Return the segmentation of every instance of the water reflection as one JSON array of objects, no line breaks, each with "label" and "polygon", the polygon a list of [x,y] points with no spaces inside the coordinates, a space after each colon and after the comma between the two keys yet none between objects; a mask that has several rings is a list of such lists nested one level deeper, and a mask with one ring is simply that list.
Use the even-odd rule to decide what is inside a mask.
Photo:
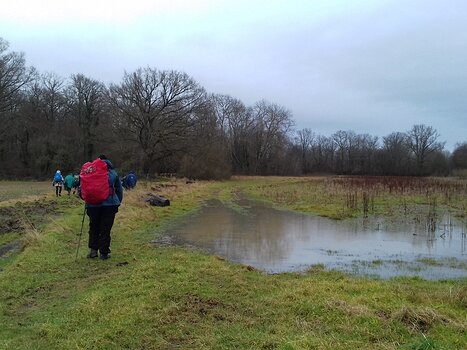
[{"label": "water reflection", "polygon": [[[189,219],[186,223],[173,229],[170,234],[175,242],[192,244],[234,261],[249,265],[272,273],[303,270],[313,264],[323,264],[329,268],[336,268],[348,272],[385,277],[400,275],[416,275],[428,278],[448,278],[467,277],[465,249],[465,236],[459,223],[450,218],[450,225],[442,226],[442,231],[428,232],[415,223],[407,224],[386,224],[380,220],[353,220],[339,221],[287,211],[279,211],[255,202],[241,203],[247,209],[246,213],[240,213],[222,205],[221,201],[212,201],[208,202],[198,215]],[[455,259],[456,264],[437,264],[427,266],[416,261],[425,258],[436,259]]]}]

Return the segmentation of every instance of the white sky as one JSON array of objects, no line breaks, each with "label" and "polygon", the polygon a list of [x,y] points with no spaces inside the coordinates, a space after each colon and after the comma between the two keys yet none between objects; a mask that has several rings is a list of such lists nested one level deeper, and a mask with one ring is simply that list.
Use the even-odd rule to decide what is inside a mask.
[{"label": "white sky", "polygon": [[447,141],[447,149],[452,150],[456,142],[467,142],[467,1],[461,0],[339,0],[175,0],[165,1],[135,0],[131,1],[89,0],[72,1],[62,0],[0,0],[0,36],[9,42],[12,50],[25,52],[28,64],[43,72],[54,72],[65,77],[79,72],[108,83],[120,81],[124,72],[147,66],[159,69],[174,69],[188,73],[210,92],[228,94],[250,105],[262,99],[282,105],[292,111],[297,129],[308,128],[327,136],[338,130],[352,130],[377,136],[383,136],[395,131],[406,131],[416,124],[432,125],[441,133],[440,141]]}]

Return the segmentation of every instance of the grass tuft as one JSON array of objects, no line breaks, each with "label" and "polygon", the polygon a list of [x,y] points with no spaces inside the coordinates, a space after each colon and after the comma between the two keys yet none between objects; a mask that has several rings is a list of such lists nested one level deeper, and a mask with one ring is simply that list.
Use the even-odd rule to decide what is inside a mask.
[{"label": "grass tuft", "polygon": [[448,323],[452,322],[448,317],[441,315],[435,311],[429,308],[425,308],[421,309],[408,307],[404,307],[396,314],[396,318],[408,326],[414,331],[426,332],[436,323]]}]

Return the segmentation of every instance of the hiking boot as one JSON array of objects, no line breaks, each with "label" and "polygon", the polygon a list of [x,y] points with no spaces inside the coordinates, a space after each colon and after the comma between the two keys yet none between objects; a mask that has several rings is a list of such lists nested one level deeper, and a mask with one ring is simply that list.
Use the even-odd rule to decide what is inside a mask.
[{"label": "hiking boot", "polygon": [[100,257],[101,260],[106,260],[110,258],[110,255],[108,254],[102,254],[101,252]]},{"label": "hiking boot", "polygon": [[91,249],[88,255],[87,254],[87,258],[94,259],[92,258],[97,258],[98,256],[98,251],[94,249]]}]

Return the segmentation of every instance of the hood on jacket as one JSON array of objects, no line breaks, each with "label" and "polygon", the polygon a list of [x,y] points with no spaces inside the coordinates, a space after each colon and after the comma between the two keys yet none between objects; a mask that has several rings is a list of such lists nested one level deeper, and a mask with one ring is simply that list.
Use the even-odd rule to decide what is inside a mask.
[{"label": "hood on jacket", "polygon": [[110,160],[106,159],[103,159],[103,161],[107,164],[109,169],[114,169],[113,165]]}]

